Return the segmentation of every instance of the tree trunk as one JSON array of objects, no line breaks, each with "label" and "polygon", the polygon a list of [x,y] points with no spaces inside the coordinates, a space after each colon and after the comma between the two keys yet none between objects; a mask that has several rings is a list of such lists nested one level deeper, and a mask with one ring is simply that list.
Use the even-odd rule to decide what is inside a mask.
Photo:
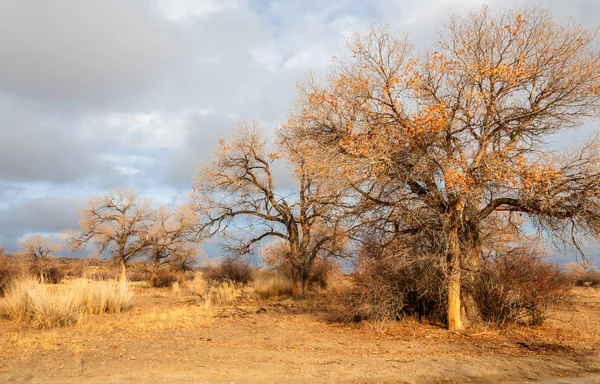
[{"label": "tree trunk", "polygon": [[304,299],[307,287],[308,280],[303,272],[300,268],[296,267],[292,267],[292,299],[296,300],[300,300]]},{"label": "tree trunk", "polygon": [[479,265],[481,250],[481,245],[479,240],[478,233],[469,233],[462,242],[464,245],[466,257],[462,260],[461,264],[464,283],[465,283],[461,291],[461,302],[464,313],[464,317],[463,320],[467,321],[468,325],[474,324],[481,321],[481,315],[476,301],[474,292],[476,280],[479,272]]},{"label": "tree trunk", "polygon": [[460,254],[460,248],[457,228],[454,225],[449,234],[449,253],[448,257],[450,272],[448,283],[448,290],[447,321],[449,330],[460,330],[464,329],[461,319],[461,277]]},{"label": "tree trunk", "polygon": [[126,264],[124,258],[120,258],[120,271],[119,282],[123,283],[126,282],[127,277],[126,274]]}]

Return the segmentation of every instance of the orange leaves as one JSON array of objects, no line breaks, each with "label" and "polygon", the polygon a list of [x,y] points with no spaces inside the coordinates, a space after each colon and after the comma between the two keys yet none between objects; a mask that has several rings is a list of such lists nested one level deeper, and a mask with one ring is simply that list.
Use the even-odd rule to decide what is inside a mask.
[{"label": "orange leaves", "polygon": [[409,124],[409,127],[406,133],[410,137],[414,137],[420,134],[427,133],[435,133],[444,130],[449,124],[448,113],[444,104],[443,103],[439,103],[425,108],[413,117]]},{"label": "orange leaves", "polygon": [[542,192],[546,192],[557,182],[555,181],[565,176],[551,164],[534,164],[522,170],[520,174],[520,186],[527,190],[534,190],[538,193]]},{"label": "orange leaves", "polygon": [[455,168],[452,168],[445,170],[444,175],[446,190],[455,190],[453,189],[463,190],[467,188],[473,181],[471,178],[466,176],[462,170]]}]

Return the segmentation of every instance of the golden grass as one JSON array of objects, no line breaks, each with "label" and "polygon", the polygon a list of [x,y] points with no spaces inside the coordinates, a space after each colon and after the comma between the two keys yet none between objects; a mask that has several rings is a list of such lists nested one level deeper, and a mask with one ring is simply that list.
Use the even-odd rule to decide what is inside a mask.
[{"label": "golden grass", "polygon": [[222,305],[228,305],[232,304],[239,299],[242,295],[242,288],[233,282],[224,282],[212,287],[208,290],[206,302]]},{"label": "golden grass", "polygon": [[84,313],[96,314],[105,313],[118,313],[129,309],[132,305],[133,295],[125,283],[118,283],[114,281],[95,281],[91,282],[86,279],[79,279],[68,284],[57,286],[50,286],[42,283],[35,279],[29,278],[15,281],[0,301],[0,316],[10,319],[18,323],[28,324],[36,328],[49,328],[72,325],[76,323]]},{"label": "golden grass", "polygon": [[254,293],[259,297],[263,299],[267,299],[292,294],[292,284],[290,280],[279,274],[264,274],[261,276],[257,276],[250,286],[254,289]]}]

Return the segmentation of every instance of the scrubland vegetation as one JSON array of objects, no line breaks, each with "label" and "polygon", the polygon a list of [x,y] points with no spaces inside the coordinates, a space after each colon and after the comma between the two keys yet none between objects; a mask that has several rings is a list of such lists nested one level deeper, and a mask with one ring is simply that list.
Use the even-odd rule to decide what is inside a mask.
[{"label": "scrubland vegetation", "polygon": [[[311,78],[301,85],[298,99],[286,122],[279,128],[274,145],[267,140],[256,123],[242,123],[232,138],[222,140],[212,163],[201,165],[189,201],[177,208],[160,207],[131,190],[117,190],[90,200],[80,214],[80,228],[65,234],[66,244],[73,252],[93,248],[96,257],[78,261],[54,258],[60,247],[40,235],[23,240],[19,255],[3,255],[0,267],[0,315],[19,329],[64,327],[76,339],[76,331],[103,324],[130,342],[130,333],[156,342],[164,330],[177,331],[181,348],[214,339],[197,335],[214,332],[225,341],[210,350],[214,361],[231,359],[229,347],[250,357],[259,343],[250,337],[257,328],[268,345],[270,332],[283,338],[263,356],[283,355],[291,349],[298,355],[296,370],[307,361],[312,342],[340,357],[347,352],[358,359],[363,370],[397,363],[410,370],[415,366],[394,357],[403,353],[384,340],[403,341],[407,350],[417,345],[433,356],[444,346],[442,370],[454,366],[451,357],[481,365],[484,350],[498,359],[531,354],[527,367],[546,377],[550,366],[560,365],[566,375],[600,373],[599,272],[588,264],[583,244],[600,239],[600,135],[592,136],[577,147],[557,154],[548,143],[554,134],[582,125],[600,113],[600,53],[596,45],[596,33],[575,23],[557,24],[540,8],[496,13],[485,8],[464,18],[452,16],[432,51],[416,55],[408,38],[380,25],[349,39],[347,55],[335,59],[325,84]],[[565,268],[545,261],[547,239],[571,250],[582,263]],[[201,242],[217,237],[224,238],[222,262],[199,264],[197,258]],[[295,176],[293,187],[281,188],[274,169],[283,162]],[[485,377],[485,371],[455,372],[449,381]],[[388,347],[385,361],[364,358],[379,353],[380,342]],[[339,335],[366,344],[369,350],[337,340]],[[530,378],[511,370],[499,379]],[[440,379],[422,370],[417,378]],[[293,378],[318,376],[302,371]],[[496,361],[488,362],[496,373],[501,369]],[[16,343],[10,344],[15,351],[24,349]],[[546,361],[542,356],[564,357]],[[399,376],[380,374],[386,380]],[[425,338],[438,338],[429,345]]]}]

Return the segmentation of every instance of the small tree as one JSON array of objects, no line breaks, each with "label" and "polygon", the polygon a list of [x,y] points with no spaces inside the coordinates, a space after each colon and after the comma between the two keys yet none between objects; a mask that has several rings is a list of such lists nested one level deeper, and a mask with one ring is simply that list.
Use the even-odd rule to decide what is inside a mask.
[{"label": "small tree", "polygon": [[131,190],[119,190],[110,191],[107,196],[97,197],[89,201],[87,207],[80,211],[80,221],[81,231],[69,236],[69,244],[72,251],[78,251],[90,243],[96,247],[99,255],[104,254],[119,261],[120,267],[120,281],[126,281],[126,266],[128,262],[148,248],[149,242],[148,226],[151,218],[150,200],[140,200],[137,193]]},{"label": "small tree", "polygon": [[233,253],[242,254],[250,252],[252,246],[268,238],[280,238],[286,243],[288,250],[285,257],[292,270],[293,298],[304,298],[309,276],[315,261],[321,254],[333,252],[339,248],[341,233],[339,219],[333,212],[333,202],[341,198],[338,192],[328,187],[325,182],[316,182],[314,171],[300,155],[289,150],[285,153],[293,168],[298,183],[292,192],[281,190],[275,183],[272,166],[283,155],[266,151],[266,144],[255,126],[242,125],[230,144],[222,140],[213,165],[200,168],[200,180],[194,187],[196,206],[204,220],[202,226],[211,236],[233,224],[235,220],[247,219],[243,231],[248,234],[236,246],[229,248]]},{"label": "small tree", "polygon": [[44,260],[51,255],[57,253],[62,249],[62,245],[54,241],[49,237],[38,234],[27,237],[19,241],[21,249],[18,253],[24,256],[30,258],[35,262],[39,262]]},{"label": "small tree", "polygon": [[198,253],[198,248],[196,242],[197,227],[198,221],[190,205],[185,205],[177,209],[172,210],[163,206],[154,211],[152,215],[153,221],[149,228],[148,247],[147,251],[150,259],[157,266],[163,263],[168,263],[174,268],[184,268],[193,261]]},{"label": "small tree", "polygon": [[55,268],[50,268],[49,262],[48,258],[62,249],[62,245],[51,238],[47,236],[36,234],[28,237],[19,241],[20,249],[18,253],[19,254],[33,261],[32,262],[30,273],[37,275],[40,280],[56,283],[62,280],[62,272]]}]

